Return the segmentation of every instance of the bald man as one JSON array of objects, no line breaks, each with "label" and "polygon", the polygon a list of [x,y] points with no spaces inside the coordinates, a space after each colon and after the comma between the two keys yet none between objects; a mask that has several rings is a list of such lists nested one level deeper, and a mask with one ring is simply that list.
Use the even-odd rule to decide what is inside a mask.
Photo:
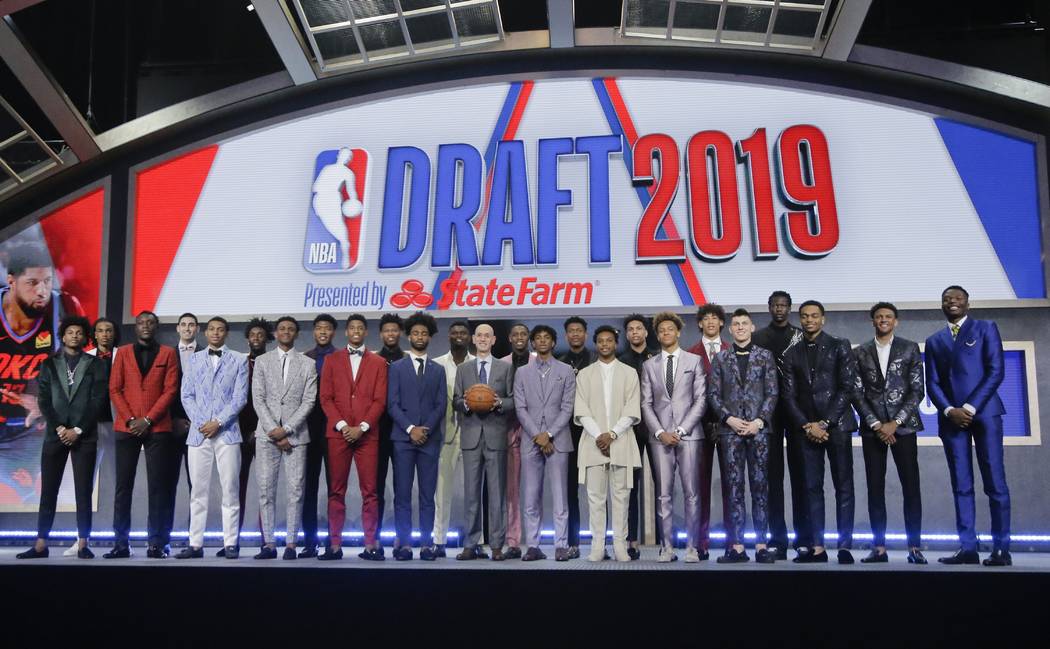
[{"label": "bald man", "polygon": [[[509,414],[515,411],[513,395],[513,368],[511,364],[493,357],[491,353],[495,338],[492,326],[481,324],[474,329],[473,340],[477,354],[475,358],[460,365],[457,371],[452,405],[459,415],[460,437],[464,470],[464,492],[467,520],[467,534],[463,551],[457,557],[458,561],[486,558],[479,544],[482,533],[482,488],[487,484],[489,511],[489,540],[493,561],[504,561],[503,549],[506,533],[506,502],[504,498],[506,485]],[[475,412],[470,409],[463,397],[470,387],[477,384],[485,384],[494,392],[495,404],[490,412]]]}]

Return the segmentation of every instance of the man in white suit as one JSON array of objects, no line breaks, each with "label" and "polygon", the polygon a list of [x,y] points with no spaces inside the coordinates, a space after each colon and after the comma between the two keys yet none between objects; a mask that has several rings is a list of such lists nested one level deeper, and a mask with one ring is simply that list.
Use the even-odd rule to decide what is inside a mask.
[{"label": "man in white suit", "polygon": [[189,467],[192,478],[189,545],[175,557],[181,559],[202,558],[210,488],[213,467],[217,465],[222,495],[222,511],[225,555],[227,559],[238,559],[239,513],[239,479],[242,435],[239,426],[238,416],[247,401],[248,365],[246,355],[229,349],[225,344],[228,331],[227,320],[214,316],[207,324],[205,335],[208,345],[206,349],[194,353],[183,374],[181,400],[190,423],[187,440]]},{"label": "man in white suit", "polygon": [[614,555],[618,561],[631,562],[627,547],[628,519],[628,505],[633,483],[634,468],[641,466],[640,455],[631,429],[640,421],[640,384],[635,369],[616,359],[618,333],[612,326],[604,325],[596,329],[593,337],[599,361],[589,365],[578,373],[574,410],[576,423],[584,429],[578,450],[579,482],[587,486],[590,528],[592,533],[589,561],[600,562],[605,556],[606,505],[611,500]]},{"label": "man in white suit", "polygon": [[274,559],[277,555],[274,531],[279,470],[283,463],[287,485],[286,545],[282,558],[289,561],[297,558],[295,549],[301,518],[304,489],[307,445],[310,440],[307,428],[307,418],[316,401],[318,379],[314,360],[296,351],[293,346],[299,331],[299,324],[292,316],[283,316],[276,323],[277,348],[256,358],[252,391],[252,400],[259,421],[255,436],[257,476],[262,522],[263,546],[254,559]]},{"label": "man in white suit", "polygon": [[700,561],[697,545],[699,534],[699,515],[698,504],[700,444],[704,434],[701,419],[706,407],[704,370],[700,357],[681,349],[678,345],[683,323],[679,316],[671,312],[662,312],[654,315],[654,324],[662,352],[645,362],[641,386],[641,409],[646,426],[651,432],[650,451],[658,466],[656,473],[659,477],[658,512],[664,543],[657,561],[668,562],[677,560],[673,547],[672,513],[674,480],[676,473],[681,481],[685,505],[686,530],[688,535],[686,562],[693,563]]}]

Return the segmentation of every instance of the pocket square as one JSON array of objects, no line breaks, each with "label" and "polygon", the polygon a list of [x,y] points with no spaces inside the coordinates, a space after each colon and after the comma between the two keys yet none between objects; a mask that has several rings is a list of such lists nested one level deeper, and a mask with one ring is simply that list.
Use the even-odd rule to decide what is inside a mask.
[{"label": "pocket square", "polygon": [[972,340],[964,343],[968,347],[972,347],[976,345],[976,340]]}]

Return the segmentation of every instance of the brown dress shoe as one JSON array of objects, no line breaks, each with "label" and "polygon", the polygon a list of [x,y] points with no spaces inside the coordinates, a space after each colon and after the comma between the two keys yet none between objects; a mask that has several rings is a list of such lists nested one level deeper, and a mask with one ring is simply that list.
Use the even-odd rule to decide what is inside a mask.
[{"label": "brown dress shoe", "polygon": [[462,561],[473,560],[477,558],[477,554],[474,547],[466,547],[456,556],[456,560]]},{"label": "brown dress shoe", "polygon": [[555,555],[555,561],[562,562],[568,561],[571,557],[570,548],[556,548]]},{"label": "brown dress shoe", "polygon": [[502,549],[493,549],[491,559],[493,561],[504,561],[506,557],[503,553]]},{"label": "brown dress shoe", "polygon": [[522,550],[518,547],[509,547],[504,554],[504,558],[509,560],[514,559],[522,559]]},{"label": "brown dress shoe", "polygon": [[544,560],[548,557],[537,547],[530,547],[522,558],[523,561],[531,561]]}]

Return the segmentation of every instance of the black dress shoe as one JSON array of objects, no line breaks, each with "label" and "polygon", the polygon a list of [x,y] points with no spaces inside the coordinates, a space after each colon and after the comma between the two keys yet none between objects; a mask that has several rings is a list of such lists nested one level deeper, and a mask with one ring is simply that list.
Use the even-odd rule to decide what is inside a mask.
[{"label": "black dress shoe", "polygon": [[[260,560],[277,559],[277,551],[275,547],[264,546],[260,550],[252,559]],[[294,549],[292,552],[294,558]],[[290,548],[286,548],[288,551]]]},{"label": "black dress shoe", "polygon": [[382,548],[366,548],[358,554],[359,558],[369,561],[384,561],[385,557]]},{"label": "black dress shoe", "polygon": [[697,554],[700,561],[707,561],[710,557],[710,552],[706,549],[698,549]]},{"label": "black dress shoe", "polygon": [[537,547],[530,547],[522,557],[522,561],[530,562],[533,561],[544,560],[548,557]]},{"label": "black dress shoe", "polygon": [[788,557],[787,556],[787,547],[778,545],[772,545],[768,547],[769,552],[773,554],[775,560],[786,561]]},{"label": "black dress shoe", "polygon": [[627,551],[629,558],[633,561],[640,559],[640,552],[638,548],[634,547],[628,547]]},{"label": "black dress shoe", "polygon": [[431,547],[425,545],[420,551],[420,560],[425,561],[434,561],[437,557],[435,550]]},{"label": "black dress shoe", "polygon": [[47,558],[49,555],[49,548],[45,547],[43,550],[37,551],[34,546],[31,548],[16,555],[16,559],[34,559]]},{"label": "black dress shoe", "polygon": [[296,560],[298,556],[302,556],[296,554],[295,548],[289,547],[285,547],[284,552],[283,550],[282,560]]},{"label": "black dress shoe", "polygon": [[225,558],[232,560],[239,558],[239,546],[226,546],[225,551]]},{"label": "black dress shoe", "polygon": [[174,558],[179,559],[204,558],[204,554],[203,547],[195,548],[191,546],[187,546],[180,551]]},{"label": "black dress shoe", "polygon": [[717,558],[716,562],[720,564],[724,564],[743,563],[749,561],[750,557],[746,554],[746,550],[739,552],[733,548],[729,548],[724,555]]},{"label": "black dress shoe", "polygon": [[299,553],[297,557],[303,559],[312,558],[316,558],[318,555],[316,546],[305,546]]},{"label": "black dress shoe", "polygon": [[520,547],[509,547],[504,554],[504,558],[509,560],[516,559],[521,559],[523,555]]},{"label": "black dress shoe", "polygon": [[164,546],[150,545],[147,550],[146,557],[153,559],[163,559],[169,556],[170,552],[170,547],[166,545]]},{"label": "black dress shoe", "polygon": [[436,545],[433,551],[434,558],[446,558],[447,556],[446,549],[445,545]]},{"label": "black dress shoe", "polygon": [[993,550],[991,555],[983,561],[983,566],[996,567],[1012,566],[1012,557],[1008,550]]},{"label": "black dress shoe", "polygon": [[77,555],[78,559],[93,559],[95,556],[89,547],[85,546],[78,549]]},{"label": "black dress shoe", "polygon": [[926,565],[928,562],[920,550],[910,550],[907,559],[908,564]]},{"label": "black dress shoe", "polygon": [[792,561],[796,563],[828,563],[828,551],[823,551],[818,553],[810,551],[803,553],[800,548],[799,555]]},{"label": "black dress shoe", "polygon": [[555,562],[563,562],[567,561],[571,559],[572,548],[555,548]]},{"label": "black dress shoe", "polygon": [[860,559],[860,562],[865,564],[874,563],[888,563],[888,554],[885,552],[880,553],[876,550],[873,549],[867,556]]},{"label": "black dress shoe", "polygon": [[855,560],[852,554],[849,549],[842,548],[838,550],[837,557],[838,563],[842,565],[847,565],[854,564]]},{"label": "black dress shoe", "polygon": [[578,546],[572,546],[568,548],[568,559],[578,559],[580,556],[580,554]]},{"label": "black dress shoe", "polygon": [[342,547],[333,549],[330,547],[326,549],[324,553],[317,556],[317,560],[324,561],[341,560],[343,557]]},{"label": "black dress shoe", "polygon": [[771,564],[776,562],[778,553],[776,551],[765,548],[756,551],[756,563],[765,564]]},{"label": "black dress shoe", "polygon": [[393,558],[397,561],[409,561],[413,559],[413,554],[411,549],[403,546],[394,550],[392,554],[393,554]]},{"label": "black dress shoe", "polygon": [[947,565],[978,565],[980,561],[979,553],[975,550],[967,551],[961,549],[954,554],[948,557],[942,557],[938,558],[938,562]]},{"label": "black dress shoe", "polygon": [[806,547],[800,547],[796,549],[796,557],[792,559],[792,563],[808,563],[812,553],[810,549]]},{"label": "black dress shoe", "polygon": [[132,556],[132,552],[128,546],[114,546],[111,550],[103,554],[103,559],[108,559],[129,558]]},{"label": "black dress shoe", "polygon": [[215,557],[218,558],[225,558],[226,554],[226,550],[224,546],[223,548],[222,548],[216,552]]}]

